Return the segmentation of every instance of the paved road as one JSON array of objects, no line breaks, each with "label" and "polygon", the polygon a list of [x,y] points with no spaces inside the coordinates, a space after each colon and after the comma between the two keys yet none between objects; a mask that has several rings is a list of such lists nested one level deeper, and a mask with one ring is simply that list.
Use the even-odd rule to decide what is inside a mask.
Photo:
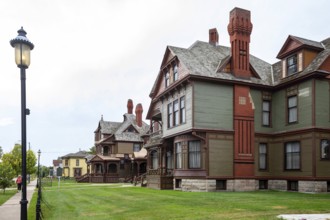
[{"label": "paved road", "polygon": [[[20,207],[21,193],[17,193],[2,205],[0,207],[0,220],[19,220],[20,218]],[[31,181],[30,184],[27,185],[27,200],[30,202],[31,199],[35,189],[37,182],[37,180],[33,180],[35,181]]]}]

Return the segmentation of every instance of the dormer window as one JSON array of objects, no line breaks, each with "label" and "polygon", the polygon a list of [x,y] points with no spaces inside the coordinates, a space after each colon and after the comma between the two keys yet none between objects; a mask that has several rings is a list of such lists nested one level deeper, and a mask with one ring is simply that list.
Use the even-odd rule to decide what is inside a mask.
[{"label": "dormer window", "polygon": [[168,87],[170,83],[170,75],[168,71],[167,71],[165,75],[165,87]]},{"label": "dormer window", "polygon": [[288,76],[292,75],[297,72],[298,67],[297,69],[298,64],[297,60],[297,56],[296,54],[287,58],[287,74]]},{"label": "dormer window", "polygon": [[174,82],[178,80],[178,70],[177,65],[176,63],[173,67],[173,74]]},{"label": "dormer window", "polygon": [[178,61],[174,61],[170,63],[162,70],[164,74],[164,80],[165,88],[169,87],[171,84],[179,80],[178,64],[176,62]]}]

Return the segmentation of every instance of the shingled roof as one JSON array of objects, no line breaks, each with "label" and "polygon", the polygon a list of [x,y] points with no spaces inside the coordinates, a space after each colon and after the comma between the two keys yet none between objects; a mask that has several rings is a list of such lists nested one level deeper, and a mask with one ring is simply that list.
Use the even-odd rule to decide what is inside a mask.
[{"label": "shingled roof", "polygon": [[[136,116],[133,114],[124,113],[124,121],[122,122],[116,122],[104,121],[102,117],[99,124],[99,125],[96,131],[100,129],[102,134],[107,134],[112,136],[110,137],[114,137],[114,140],[121,141],[129,141],[142,142],[143,140],[140,136],[146,134],[149,130],[149,125],[148,125],[144,122],[142,122],[142,126],[140,128],[137,124],[136,120]],[[126,131],[131,125],[137,132],[132,132]]]},{"label": "shingled roof", "polygon": [[[233,74],[219,71],[220,67],[225,65],[231,57],[231,51],[230,47],[218,45],[216,46],[206,42],[197,41],[187,49],[173,46],[168,46],[166,50],[165,55],[169,52],[174,56],[176,56],[180,62],[186,67],[190,75],[221,79],[231,81],[237,81],[268,86],[274,86],[282,83],[281,66],[281,61],[272,64],[269,63],[250,54],[250,65],[255,71],[257,75],[248,79],[245,79],[237,77]],[[330,38],[320,42],[319,42],[290,35],[288,38],[293,39],[310,48],[313,48],[319,52],[315,59],[300,73],[293,77],[300,77],[304,75],[318,70],[322,64],[330,54]],[[154,84],[151,91],[150,96],[152,96],[157,88],[157,85],[160,81],[162,72],[160,71]]]},{"label": "shingled roof", "polygon": [[62,159],[69,158],[84,158],[89,155],[91,155],[85,151],[79,151],[75,153],[70,153],[61,157]]}]

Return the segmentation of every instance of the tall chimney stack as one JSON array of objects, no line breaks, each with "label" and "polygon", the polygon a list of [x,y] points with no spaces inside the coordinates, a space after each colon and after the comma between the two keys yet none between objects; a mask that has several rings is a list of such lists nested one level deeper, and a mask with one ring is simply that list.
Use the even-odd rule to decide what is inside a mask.
[{"label": "tall chimney stack", "polygon": [[127,113],[129,114],[133,114],[133,101],[130,99],[128,99],[127,106]]},{"label": "tall chimney stack", "polygon": [[218,45],[219,39],[219,35],[216,28],[212,28],[214,29],[209,29],[209,44],[216,46]]},{"label": "tall chimney stack", "polygon": [[251,20],[250,11],[235,7],[230,13],[230,20],[228,26],[228,32],[230,36],[231,47],[232,63],[231,62],[232,67],[231,68],[234,75],[238,77],[247,78],[251,77],[251,73],[249,67],[249,49],[250,37],[252,30],[253,24],[252,26]]},{"label": "tall chimney stack", "polygon": [[140,103],[138,104],[137,105],[135,110],[136,118],[136,122],[139,127],[142,127],[142,115],[143,111],[142,104]]}]

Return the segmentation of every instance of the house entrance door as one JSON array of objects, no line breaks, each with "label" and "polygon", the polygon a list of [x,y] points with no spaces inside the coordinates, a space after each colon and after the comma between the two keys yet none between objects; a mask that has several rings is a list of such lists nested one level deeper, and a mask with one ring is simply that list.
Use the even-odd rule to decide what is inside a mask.
[{"label": "house entrance door", "polygon": [[81,168],[74,168],[74,177],[76,177],[81,176]]}]

